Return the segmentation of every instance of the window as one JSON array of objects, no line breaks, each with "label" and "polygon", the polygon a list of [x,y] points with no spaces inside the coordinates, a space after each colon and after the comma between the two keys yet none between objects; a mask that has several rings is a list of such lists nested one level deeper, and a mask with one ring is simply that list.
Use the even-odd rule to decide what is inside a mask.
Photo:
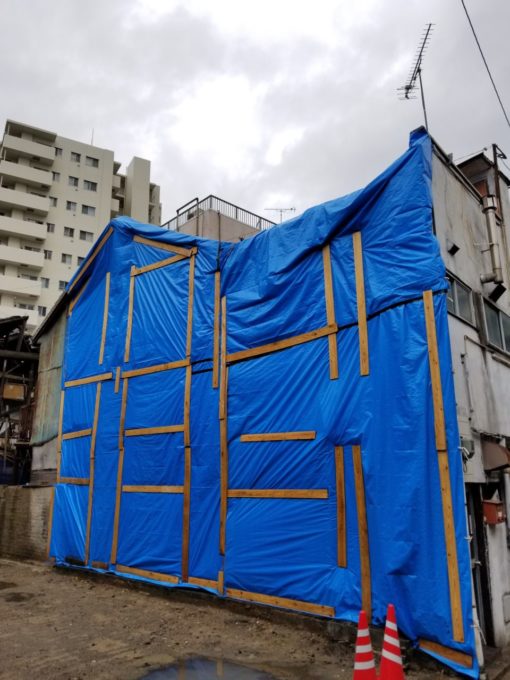
[{"label": "window", "polygon": [[79,256],[78,255],[77,262],[79,267],[83,262],[85,259],[85,257]]},{"label": "window", "polygon": [[52,171],[52,178],[54,182],[56,182],[60,181],[60,173],[58,172]]},{"label": "window", "polygon": [[46,306],[38,306],[38,314],[43,317],[46,316],[47,312],[47,310]]},{"label": "window", "polygon": [[79,163],[81,159],[81,154],[72,151],[70,155],[71,161],[74,162]]},{"label": "window", "polygon": [[24,273],[20,273],[22,274],[18,274],[18,277],[26,280],[37,281],[38,279],[36,275]]},{"label": "window", "polygon": [[498,347],[510,353],[510,317],[488,302],[484,300],[484,305],[487,333],[489,343]]},{"label": "window", "polygon": [[23,245],[22,248],[28,251],[35,252],[41,252],[41,249],[38,247],[26,245]]},{"label": "window", "polygon": [[64,227],[64,236],[67,237],[73,238],[74,236],[74,228],[66,227]]},{"label": "window", "polygon": [[76,202],[68,201],[66,203],[66,208],[68,211],[72,211],[75,212],[77,208],[77,204]]},{"label": "window", "polygon": [[72,262],[72,258],[71,254],[62,253],[61,258],[61,262],[65,264],[69,264],[69,266]]},{"label": "window", "polygon": [[51,260],[52,258],[52,251],[50,250],[44,250],[44,259],[47,260]]},{"label": "window", "polygon": [[51,208],[52,207],[56,207],[57,205],[57,198],[55,197],[50,196],[49,199]]},{"label": "window", "polygon": [[447,293],[447,305],[448,311],[464,319],[474,325],[474,314],[472,300],[472,292],[470,288],[466,286],[458,280],[449,275],[448,274],[449,289]]},{"label": "window", "polygon": [[57,157],[61,157],[62,155],[62,148],[56,147],[55,148],[55,156]]},{"label": "window", "polygon": [[70,176],[69,175],[68,182],[69,186],[78,187],[79,179],[78,177]]},{"label": "window", "polygon": [[97,168],[99,164],[99,160],[95,158],[88,156],[86,156],[86,165],[91,167],[95,167]]},{"label": "window", "polygon": [[49,288],[49,278],[44,277],[40,277],[41,287],[46,289]]},{"label": "window", "polygon": [[47,233],[54,233],[55,229],[55,224],[53,223],[46,223],[47,225]]},{"label": "window", "polygon": [[59,290],[65,290],[66,287],[68,283],[67,281],[60,280],[59,283]]},{"label": "window", "polygon": [[83,214],[91,216],[95,216],[95,207],[92,206],[82,205],[82,214]]},{"label": "window", "polygon": [[80,240],[83,240],[88,242],[92,242],[93,240],[93,233],[91,232],[80,230]]},{"label": "window", "polygon": [[84,189],[87,190],[95,192],[97,191],[97,182],[93,182],[88,180],[84,180]]},{"label": "window", "polygon": [[19,309],[28,310],[34,310],[34,305],[32,304],[22,303],[18,303],[14,305]]}]

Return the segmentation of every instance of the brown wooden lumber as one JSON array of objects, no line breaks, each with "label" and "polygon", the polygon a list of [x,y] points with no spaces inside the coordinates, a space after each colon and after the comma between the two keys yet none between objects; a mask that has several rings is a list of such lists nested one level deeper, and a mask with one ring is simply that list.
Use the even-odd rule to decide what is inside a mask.
[{"label": "brown wooden lumber", "polygon": [[303,440],[314,440],[316,437],[316,431],[289,431],[287,432],[257,433],[245,434],[240,435],[240,442],[251,442],[274,441]]},{"label": "brown wooden lumber", "polygon": [[124,371],[122,373],[122,378],[130,378],[145,375],[181,368],[187,367],[190,363],[189,359],[183,359],[170,362]]},{"label": "brown wooden lumber", "polygon": [[87,486],[91,483],[89,478],[66,477],[61,477],[59,483],[64,484],[72,485]]},{"label": "brown wooden lumber", "polygon": [[194,291],[195,269],[195,256],[190,257],[188,284],[188,301],[187,320],[186,343],[186,357],[191,358],[192,340],[193,316]]},{"label": "brown wooden lumber", "polygon": [[190,430],[190,420],[191,398],[191,391],[192,369],[191,363],[186,368],[185,380],[184,399],[184,446],[189,448],[191,435]]},{"label": "brown wooden lumber", "polygon": [[115,382],[114,393],[118,393],[120,388],[121,368],[119,365],[116,369],[115,378]]},{"label": "brown wooden lumber", "polygon": [[95,569],[108,570],[109,566],[107,562],[97,561],[91,561],[90,566]]},{"label": "brown wooden lumber", "polygon": [[[326,308],[327,325],[331,325],[336,324],[332,271],[330,245],[326,243],[322,250],[323,259],[324,281]],[[328,336],[330,373],[330,380],[338,379],[338,357],[337,340],[336,335],[332,334]]]},{"label": "brown wooden lumber", "polygon": [[190,248],[182,247],[171,244],[164,242],[144,237],[137,235],[133,236],[133,241],[135,242],[165,250],[187,257],[191,255],[196,252],[196,248]]},{"label": "brown wooden lumber", "polygon": [[67,316],[69,317],[71,316],[74,309],[86,289],[88,285],[89,281],[87,281],[80,289],[76,294],[69,304]]},{"label": "brown wooden lumber", "polygon": [[189,551],[190,529],[190,505],[191,483],[191,448],[185,445],[184,485],[183,508],[182,550],[181,571],[181,577],[183,582],[188,581],[189,571]]},{"label": "brown wooden lumber", "polygon": [[172,257],[162,260],[156,262],[151,264],[140,267],[135,267],[133,271],[133,276],[138,276],[157,269],[168,266],[174,263],[187,259],[187,256],[177,255],[172,256]]},{"label": "brown wooden lumber", "polygon": [[113,232],[113,227],[110,227],[95,247],[94,251],[82,268],[78,273],[75,279],[70,286],[68,290],[69,294],[75,287],[82,278],[85,273],[92,264],[112,234]]},{"label": "brown wooden lumber", "polygon": [[214,590],[218,590],[218,582],[210,579],[205,579],[205,578],[189,576],[187,580],[188,583],[205,588],[213,589]]},{"label": "brown wooden lumber", "polygon": [[445,538],[453,637],[456,642],[464,642],[464,632],[456,538],[447,447],[442,389],[435,319],[433,297],[432,290],[423,292],[424,309],[426,328],[433,403],[436,446],[440,480]]},{"label": "brown wooden lumber", "polygon": [[113,379],[113,372],[104,372],[106,373],[99,374],[78,379],[71,380],[64,383],[64,388],[69,388],[76,387],[88,384],[91,384],[103,381]]},{"label": "brown wooden lumber", "polygon": [[421,638],[418,640],[419,648],[429,651],[449,660],[460,665],[467,668],[472,668],[473,664],[473,657],[467,654],[438,643]]},{"label": "brown wooden lumber", "polygon": [[128,311],[126,335],[125,344],[124,363],[129,362],[130,353],[132,329],[134,305],[135,285],[135,277],[134,275],[135,267],[132,265],[130,275],[129,293],[128,302]]},{"label": "brown wooden lumber", "polygon": [[335,453],[336,488],[337,504],[337,563],[339,567],[345,568],[347,564],[346,533],[345,495],[344,455],[344,448],[341,446],[335,446]]},{"label": "brown wooden lumber", "polygon": [[127,405],[128,379],[124,379],[123,382],[118,441],[119,454],[117,470],[116,497],[114,515],[112,544],[110,561],[112,565],[116,563],[118,544],[118,537],[120,510],[122,491],[123,466],[124,458],[124,430],[126,409]]},{"label": "brown wooden lumber", "polygon": [[214,311],[213,334],[213,360],[212,383],[213,389],[217,389],[219,384],[219,361],[220,339],[220,273],[218,270],[215,274],[214,299]]},{"label": "brown wooden lumber", "polygon": [[140,576],[149,579],[162,582],[166,582],[175,584],[179,583],[179,579],[177,576],[164,574],[158,572],[121,565],[117,564],[115,567],[115,570],[121,573],[123,573]]},{"label": "brown wooden lumber", "polygon": [[174,486],[138,485],[122,485],[122,493],[154,493],[175,494],[179,494],[183,493],[184,487],[182,486]]},{"label": "brown wooden lumber", "polygon": [[224,592],[224,572],[225,571],[221,570],[218,573],[218,590],[222,595]]},{"label": "brown wooden lumber", "polygon": [[164,434],[175,433],[180,432],[184,432],[184,425],[180,424],[175,425],[161,426],[141,428],[133,428],[125,430],[125,437],[136,436],[142,436]]},{"label": "brown wooden lumber", "polygon": [[61,462],[62,443],[63,429],[64,402],[65,398],[65,391],[61,390],[60,396],[59,413],[58,423],[57,446],[57,460],[56,479],[57,484],[60,480]]},{"label": "brown wooden lumber", "polygon": [[227,493],[228,498],[257,498],[290,499],[328,499],[328,489],[229,489]]},{"label": "brown wooden lumber", "polygon": [[303,601],[286,598],[267,595],[229,588],[226,588],[226,596],[233,598],[261,604],[265,604],[275,606],[286,609],[296,610],[327,617],[335,617],[335,611],[333,607],[324,605],[319,605]]},{"label": "brown wooden lumber", "polygon": [[90,455],[89,474],[90,478],[89,489],[86,530],[85,549],[85,556],[84,560],[87,565],[89,561],[91,525],[92,520],[93,498],[95,470],[95,451],[101,394],[102,383],[98,382],[96,389],[96,395],[90,449]]},{"label": "brown wooden lumber", "polygon": [[227,310],[226,297],[224,296],[221,300],[221,348],[220,361],[221,367],[220,384],[219,407],[219,420],[226,418],[227,404],[227,356],[226,352],[227,338]]},{"label": "brown wooden lumber", "polygon": [[105,280],[105,296],[103,313],[103,317],[101,339],[99,358],[98,364],[103,365],[107,330],[108,318],[109,305],[110,287],[110,272],[107,272]]},{"label": "brown wooden lumber", "polygon": [[228,503],[227,499],[228,481],[228,449],[227,422],[226,417],[220,421],[220,554],[225,556],[226,540],[226,527],[227,507]]},{"label": "brown wooden lumber", "polygon": [[361,447],[357,445],[352,445],[352,451],[354,472],[356,499],[358,522],[359,545],[360,553],[361,575],[362,608],[366,613],[369,621],[371,617],[371,582],[370,563],[369,542],[364,481],[362,462]]},{"label": "brown wooden lumber", "polygon": [[337,324],[332,324],[312,331],[252,348],[232,353],[226,355],[226,360],[231,363],[260,356],[277,351],[309,342],[335,333],[339,330]]},{"label": "brown wooden lumber", "polygon": [[369,374],[368,334],[366,308],[364,274],[363,267],[362,244],[361,232],[353,232],[353,243],[357,305],[360,361],[360,373],[363,377]]},{"label": "brown wooden lumber", "polygon": [[63,441],[68,440],[89,436],[92,434],[92,428],[87,428],[89,429],[83,429],[83,430],[66,433],[65,432],[62,436]]}]

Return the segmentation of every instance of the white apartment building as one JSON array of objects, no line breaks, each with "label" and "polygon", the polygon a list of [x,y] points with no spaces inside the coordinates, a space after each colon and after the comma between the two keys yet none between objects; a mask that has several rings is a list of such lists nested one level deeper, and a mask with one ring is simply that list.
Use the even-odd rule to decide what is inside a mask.
[{"label": "white apartment building", "polygon": [[86,255],[92,244],[111,218],[120,215],[128,215],[140,221],[159,225],[161,221],[160,187],[150,182],[150,161],[134,156],[124,174],[119,173],[120,163],[116,162],[112,151],[59,136],[55,133],[7,119],[0,149],[0,318],[27,314],[29,330],[38,326],[51,308]]}]

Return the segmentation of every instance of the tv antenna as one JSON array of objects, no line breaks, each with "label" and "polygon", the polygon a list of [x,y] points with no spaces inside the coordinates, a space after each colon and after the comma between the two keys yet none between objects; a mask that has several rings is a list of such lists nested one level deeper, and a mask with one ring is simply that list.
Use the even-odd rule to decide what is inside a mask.
[{"label": "tv antenna", "polygon": [[397,90],[402,93],[401,99],[413,99],[417,98],[414,94],[418,86],[417,81],[419,82],[419,86],[425,122],[425,126],[428,132],[428,124],[424,93],[422,79],[422,65],[425,53],[429,45],[434,24],[430,23],[425,27],[422,36],[421,41],[418,47],[413,65],[409,73],[406,84]]},{"label": "tv antenna", "polygon": [[297,208],[293,207],[288,207],[290,208],[265,208],[266,211],[274,211],[279,212],[280,216],[280,225],[282,222],[284,213],[289,212],[295,212]]}]

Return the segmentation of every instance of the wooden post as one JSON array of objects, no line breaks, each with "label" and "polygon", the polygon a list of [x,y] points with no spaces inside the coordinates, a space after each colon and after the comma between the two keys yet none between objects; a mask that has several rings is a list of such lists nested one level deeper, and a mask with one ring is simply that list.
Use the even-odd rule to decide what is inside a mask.
[{"label": "wooden post", "polygon": [[345,568],[347,565],[346,542],[346,528],[345,505],[345,488],[344,465],[344,448],[341,446],[335,446],[336,489],[337,503],[337,562],[339,567]]},{"label": "wooden post", "polygon": [[135,277],[134,273],[136,268],[135,269],[134,264],[131,268],[129,289],[128,312],[126,336],[124,360],[124,364],[125,363],[129,362],[131,341],[132,327],[134,303],[135,283]]},{"label": "wooden post", "polygon": [[[326,308],[327,325],[331,325],[336,324],[335,315],[334,295],[332,273],[330,245],[326,243],[322,250],[323,259],[324,281]],[[338,379],[338,361],[337,338],[336,334],[328,335],[329,352],[330,374],[330,380]]]},{"label": "wooden post", "polygon": [[[56,484],[60,483],[61,475],[61,464],[62,442],[63,419],[64,407],[65,391],[61,389],[60,399],[58,425],[57,443],[56,478]],[[54,508],[55,484],[52,488],[50,502],[48,525],[47,554],[48,559],[50,556],[50,552],[52,529],[53,524]]]},{"label": "wooden post", "polygon": [[125,418],[127,402],[128,384],[128,379],[124,378],[123,383],[119,431],[118,443],[119,453],[117,476],[116,499],[114,516],[113,535],[110,563],[116,565],[118,544],[118,536],[120,512],[122,487],[124,452],[124,438]]},{"label": "wooden post", "polygon": [[105,298],[104,303],[103,318],[101,340],[99,358],[99,365],[102,365],[104,360],[104,354],[106,338],[108,319],[109,304],[110,286],[110,272],[106,273],[105,286]]},{"label": "wooden post", "polygon": [[94,478],[95,472],[95,452],[97,433],[102,383],[98,382],[96,389],[96,395],[93,424],[92,429],[90,449],[89,482],[89,490],[86,531],[85,550],[84,563],[88,564],[89,560],[91,527],[93,504]]},{"label": "wooden post", "polygon": [[363,264],[361,232],[353,232],[353,242],[355,273],[356,291],[357,300],[358,322],[360,361],[360,373],[363,377],[369,374],[368,334],[367,324],[366,309],[364,275]]},{"label": "wooden post", "polygon": [[226,529],[228,482],[228,444],[227,421],[227,408],[228,370],[226,362],[227,355],[226,354],[227,344],[226,340],[227,332],[227,323],[226,316],[227,312],[226,297],[221,298],[221,368],[220,387],[219,408],[220,430],[220,554],[225,556],[226,542]]},{"label": "wooden post", "polygon": [[212,385],[213,389],[218,388],[219,362],[220,338],[220,273],[218,270],[215,274],[214,303],[214,315],[213,338],[213,364]]},{"label": "wooden post", "polygon": [[183,538],[182,551],[181,577],[183,582],[187,582],[189,575],[189,550],[190,528],[190,504],[191,482],[191,448],[186,445],[185,450],[184,481],[183,498],[183,527],[182,534]]},{"label": "wooden post", "polygon": [[369,623],[371,618],[371,585],[370,564],[369,543],[364,482],[361,451],[360,445],[353,445],[352,449],[355,485],[357,509],[361,572],[362,608],[366,613]]},{"label": "wooden post", "polygon": [[423,297],[427,339],[434,414],[435,440],[438,460],[445,538],[453,637],[455,642],[464,642],[464,636],[458,562],[452,497],[445,424],[443,399],[433,297],[431,290],[423,292]]}]

